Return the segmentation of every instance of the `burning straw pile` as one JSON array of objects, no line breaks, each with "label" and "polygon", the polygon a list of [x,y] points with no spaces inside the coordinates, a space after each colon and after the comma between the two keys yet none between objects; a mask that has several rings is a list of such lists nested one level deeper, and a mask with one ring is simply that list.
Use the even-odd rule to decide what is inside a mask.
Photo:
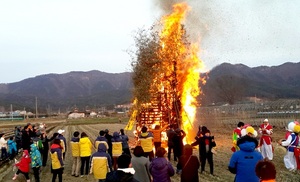
[{"label": "burning straw pile", "polygon": [[135,106],[132,112],[131,121],[141,122],[144,117],[148,114],[141,116],[141,113],[151,110],[160,116],[158,120],[151,121],[145,124],[176,124],[187,133],[187,140],[192,140],[195,135],[193,129],[196,112],[196,108],[199,104],[196,98],[200,94],[199,81],[205,82],[200,77],[200,72],[204,65],[197,55],[199,51],[197,44],[192,44],[188,38],[187,31],[184,26],[184,20],[189,8],[186,3],[182,3],[173,5],[173,13],[162,17],[160,22],[152,26],[149,31],[144,30],[140,30],[135,38],[136,46],[137,49],[132,56],[133,80],[134,87],[133,94],[135,99],[134,104]]}]

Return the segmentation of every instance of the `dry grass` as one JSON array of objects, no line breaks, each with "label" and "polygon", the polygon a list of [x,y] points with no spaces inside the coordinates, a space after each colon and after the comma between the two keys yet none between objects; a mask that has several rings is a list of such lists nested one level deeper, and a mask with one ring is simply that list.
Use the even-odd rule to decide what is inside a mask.
[{"label": "dry grass", "polygon": [[[205,181],[212,182],[210,181],[228,182],[234,180],[234,175],[227,170],[228,163],[232,153],[230,149],[231,147],[231,137],[233,126],[227,124],[225,120],[223,121],[219,119],[207,119],[201,122],[201,124],[206,125],[211,131],[215,138],[217,145],[217,153],[214,157],[214,170],[215,176],[212,176],[208,173],[199,174],[200,181],[204,182]],[[94,140],[101,129],[109,129],[111,133],[125,127],[126,122],[120,123],[114,121],[113,119],[112,123],[103,122],[82,121],[62,122],[62,121],[55,123],[56,127],[48,134],[51,135],[59,129],[66,129],[65,136],[69,141],[73,132],[77,130],[81,132],[85,132],[89,135],[90,139]],[[289,171],[284,167],[283,158],[284,154],[277,150],[275,142],[284,137],[285,133],[284,129],[278,127],[274,129],[274,133],[273,137],[275,150],[273,163],[275,163],[277,172],[277,182],[290,182],[299,181],[299,172],[294,173]],[[71,176],[71,166],[72,160],[70,151],[68,149],[65,162],[65,169],[63,177],[63,181],[70,181],[74,182],[78,181],[96,181],[92,175],[86,176],[83,178],[76,178]],[[48,159],[48,165],[42,170],[41,177],[42,181],[51,181],[52,174],[50,172],[50,163]],[[12,181],[11,178],[13,175],[12,167],[7,165],[7,171],[0,175],[1,181]],[[127,134],[130,138],[130,142],[131,148],[135,146],[134,136],[132,131],[127,131]],[[176,174],[172,178],[173,182],[180,181],[180,177]],[[16,181],[24,181],[24,177],[20,175]],[[198,151],[196,148],[193,153],[198,156]],[[270,120],[271,124],[277,125],[274,121]],[[243,122],[251,124],[251,120]],[[33,175],[31,172],[30,176],[33,182]],[[172,161],[171,161],[174,167],[177,165]],[[209,167],[207,164],[206,171],[208,171]],[[235,118],[229,121],[237,121]]]}]

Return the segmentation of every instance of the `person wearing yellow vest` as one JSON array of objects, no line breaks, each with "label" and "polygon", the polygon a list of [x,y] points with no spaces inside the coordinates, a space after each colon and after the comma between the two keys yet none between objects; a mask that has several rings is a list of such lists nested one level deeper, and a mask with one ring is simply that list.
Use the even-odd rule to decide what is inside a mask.
[{"label": "person wearing yellow vest", "polygon": [[62,150],[62,146],[59,144],[61,143],[60,139],[56,138],[57,139],[54,139],[53,143],[50,148],[51,162],[51,172],[53,173],[52,180],[53,181],[55,181],[57,176],[58,176],[59,182],[62,182],[62,176],[64,168],[63,157]]},{"label": "person wearing yellow vest", "polygon": [[105,182],[107,173],[111,171],[112,171],[112,160],[110,156],[106,151],[107,151],[107,146],[103,143],[99,143],[97,152],[93,153],[93,154],[91,158],[90,171],[91,175],[93,172],[94,178],[99,180],[99,182]]},{"label": "person wearing yellow vest", "polygon": [[108,148],[109,148],[107,139],[105,138],[106,132],[103,130],[102,129],[99,133],[99,135],[94,142],[95,149],[98,149],[98,145],[101,143],[105,144],[106,146],[106,150],[108,150]]},{"label": "person wearing yellow vest", "polygon": [[79,134],[81,134],[77,131],[76,131],[73,133],[73,137],[71,139],[71,143],[70,141],[71,147],[72,156],[73,160],[72,158],[73,161],[71,175],[77,177],[79,177],[79,172],[81,161],[80,154],[79,139],[80,141]]},{"label": "person wearing yellow vest", "polygon": [[59,131],[58,129],[58,133],[57,131],[58,135],[57,138],[60,139],[61,143],[62,144],[60,144],[62,148],[63,160],[65,159],[65,155],[67,150],[67,146],[66,139],[63,135],[63,133],[66,131],[61,129]]},{"label": "person wearing yellow vest", "polygon": [[148,128],[145,126],[143,126],[141,130],[141,134],[139,136],[140,145],[141,145],[144,151],[145,156],[146,158],[149,157],[149,160],[152,161],[153,157],[154,159],[153,144],[153,136],[152,132],[148,132]]},{"label": "person wearing yellow vest", "polygon": [[123,151],[122,146],[122,139],[120,135],[119,136],[119,132],[114,132],[113,135],[112,140],[111,138],[112,144],[112,148],[113,164],[114,170],[117,170],[117,160],[120,155],[122,155]]},{"label": "person wearing yellow vest", "polygon": [[79,141],[80,152],[81,162],[81,167],[80,169],[81,177],[84,177],[84,167],[85,169],[85,175],[88,175],[89,173],[89,167],[90,159],[92,152],[92,148],[93,146],[90,140],[85,132],[82,132],[81,135],[81,137]]}]

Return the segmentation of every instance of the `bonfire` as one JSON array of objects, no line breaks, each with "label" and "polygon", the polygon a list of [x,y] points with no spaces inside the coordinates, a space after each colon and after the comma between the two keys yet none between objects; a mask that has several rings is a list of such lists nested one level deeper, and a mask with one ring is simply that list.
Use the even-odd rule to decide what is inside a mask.
[{"label": "bonfire", "polygon": [[190,9],[186,3],[182,3],[173,5],[173,12],[162,17],[158,25],[153,26],[150,33],[150,36],[145,33],[147,31],[142,31],[137,39],[137,49],[134,60],[132,63],[133,68],[134,98],[134,105],[130,121],[127,129],[133,126],[135,121],[137,125],[145,124],[151,127],[157,124],[162,126],[168,124],[173,124],[185,131],[187,135],[186,142],[190,142],[194,139],[196,131],[192,128],[199,128],[195,127],[196,109],[200,104],[197,100],[197,96],[201,93],[199,86],[200,81],[204,82],[205,80],[200,78],[200,72],[203,67],[203,63],[197,55],[199,53],[198,42],[192,43],[188,39],[187,32],[184,26],[185,17]]}]

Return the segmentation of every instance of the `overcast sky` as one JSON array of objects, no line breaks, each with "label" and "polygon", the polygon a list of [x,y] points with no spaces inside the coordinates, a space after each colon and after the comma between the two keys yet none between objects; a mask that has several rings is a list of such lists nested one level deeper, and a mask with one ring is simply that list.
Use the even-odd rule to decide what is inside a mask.
[{"label": "overcast sky", "polygon": [[[170,6],[175,0],[112,0],[108,1],[94,0],[53,0],[49,1],[35,0],[28,1],[20,0],[2,0],[0,4],[0,83],[10,83],[44,74],[55,73],[59,74],[74,71],[84,71],[97,70],[110,73],[116,73],[131,71],[130,57],[126,50],[133,49],[134,39],[134,32],[141,28],[147,29],[163,15],[169,12]],[[300,62],[300,0],[294,0],[210,0],[191,0],[187,1],[191,8],[185,23],[192,38],[200,43],[201,51],[199,55],[208,70],[219,64],[226,62],[234,64],[241,63],[250,67],[263,66],[276,66],[286,62]]]}]

